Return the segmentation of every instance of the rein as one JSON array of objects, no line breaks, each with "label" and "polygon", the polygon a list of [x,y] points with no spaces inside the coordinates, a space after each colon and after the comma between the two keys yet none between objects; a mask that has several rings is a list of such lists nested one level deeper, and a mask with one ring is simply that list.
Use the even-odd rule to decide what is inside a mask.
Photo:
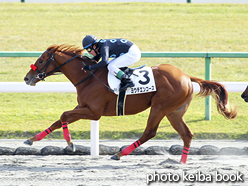
[{"label": "rein", "polygon": [[[98,70],[97,69],[93,72],[93,74],[91,74],[82,80],[80,81],[74,85],[75,87],[81,83],[85,81],[88,79],[93,76],[94,73]],[[91,73],[92,73],[92,72]]]},{"label": "rein", "polygon": [[[96,69],[93,73],[90,69],[89,71],[91,74],[91,75],[87,77],[88,78],[92,76],[93,76],[102,84],[112,92],[114,93],[114,90],[112,89],[104,83],[98,78],[96,77],[94,73],[96,72]],[[81,63],[85,66],[87,65],[83,62]],[[85,79],[86,79],[87,78],[85,78]]]}]

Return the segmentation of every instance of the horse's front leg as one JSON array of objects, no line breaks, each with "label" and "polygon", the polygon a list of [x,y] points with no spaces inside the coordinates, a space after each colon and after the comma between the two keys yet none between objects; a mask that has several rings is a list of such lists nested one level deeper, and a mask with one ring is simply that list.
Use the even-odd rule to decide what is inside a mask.
[{"label": "horse's front leg", "polygon": [[[24,140],[24,144],[32,146],[30,145],[32,145],[34,141],[39,141],[46,137],[49,134],[55,130],[60,128],[62,127],[62,123],[61,120],[57,120],[59,121],[54,122],[50,127],[40,133],[39,133],[36,135],[30,138],[25,141]],[[70,119],[70,123],[72,123],[78,120],[79,119],[73,119],[75,120]],[[79,107],[77,105],[77,107],[75,109]],[[70,144],[72,143],[68,143],[68,145]],[[65,128],[67,127],[65,126],[64,126]],[[67,122],[66,123],[67,125]],[[64,133],[64,130],[63,131]]]},{"label": "horse's front leg", "polygon": [[73,110],[64,112],[61,116],[60,120],[62,125],[64,138],[67,142],[68,145],[74,153],[76,151],[76,147],[73,143],[71,139],[71,136],[68,128],[68,124],[69,124],[77,120],[82,119],[86,119],[97,120],[101,117],[100,116],[99,114],[95,114],[87,107],[83,107],[85,108],[76,108]]},{"label": "horse's front leg", "polygon": [[39,141],[41,140],[49,134],[55,130],[61,128],[62,124],[61,126],[61,121],[59,120],[55,122],[51,125],[51,126],[42,132],[37,134],[37,135],[34,136],[25,141],[24,144],[30,145],[30,146],[32,145],[34,141]]},{"label": "horse's front leg", "polygon": [[54,123],[47,129],[33,137],[32,137],[24,142],[24,143],[28,145],[32,145],[34,141],[39,141],[55,130],[60,128],[63,127],[63,133],[64,137],[67,142],[68,146],[74,151],[76,150],[75,146],[72,141],[71,138],[71,136],[68,128],[68,124],[72,123],[80,119],[86,119],[97,120],[99,119],[101,115],[99,114],[94,113],[87,107],[79,108],[78,106],[73,110],[64,112],[61,116],[60,120],[59,120]]},{"label": "horse's front leg", "polygon": [[[76,151],[76,147],[75,146],[71,140],[71,136],[68,129],[67,124],[69,123],[65,122],[61,122],[61,120],[59,120],[54,123],[48,128],[40,133],[39,133],[35,136],[30,138],[25,141],[24,140],[24,144],[32,146],[30,145],[32,145],[34,141],[39,141],[46,137],[49,134],[55,130],[61,128],[61,126],[63,127],[63,131],[64,137],[66,140],[68,145],[74,153]],[[76,121],[75,119],[73,122]],[[72,124],[72,119],[71,122]]]}]

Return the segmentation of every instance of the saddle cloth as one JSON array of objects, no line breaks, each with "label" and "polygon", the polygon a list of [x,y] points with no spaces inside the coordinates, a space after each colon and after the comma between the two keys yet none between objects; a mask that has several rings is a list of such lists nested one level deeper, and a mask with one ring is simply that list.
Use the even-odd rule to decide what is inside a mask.
[{"label": "saddle cloth", "polygon": [[[126,90],[126,95],[140,94],[145,93],[152,92],[156,91],[156,87],[153,72],[151,68],[152,67],[144,67],[140,69],[135,69],[133,73],[130,78],[132,78],[131,79],[135,85],[135,86]],[[120,80],[110,73],[108,73],[108,83],[111,89],[115,91],[113,92],[117,95],[119,94]]]}]

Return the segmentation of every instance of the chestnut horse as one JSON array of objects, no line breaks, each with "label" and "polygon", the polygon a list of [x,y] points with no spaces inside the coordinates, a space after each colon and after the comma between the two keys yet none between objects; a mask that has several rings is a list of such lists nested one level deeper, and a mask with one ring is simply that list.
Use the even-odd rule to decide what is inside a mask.
[{"label": "chestnut horse", "polygon": [[[140,138],[132,144],[110,158],[112,159],[119,160],[121,156],[128,155],[136,148],[150,139],[155,137],[160,121],[166,116],[175,130],[177,131],[183,140],[184,146],[180,162],[186,163],[193,134],[186,124],[183,117],[189,106],[193,96],[193,89],[192,82],[197,82],[200,86],[200,91],[198,94],[204,96],[212,95],[216,101],[218,112],[228,119],[234,119],[237,115],[237,110],[233,109],[229,110],[227,107],[228,93],[224,86],[218,82],[207,81],[194,77],[189,76],[175,66],[168,64],[163,64],[152,67],[156,84],[156,91],[148,93],[132,95],[127,95],[125,103],[125,115],[131,115],[136,114],[145,110],[151,106],[150,112],[145,130]],[[53,131],[62,127],[65,140],[67,141],[69,147],[75,151],[75,146],[72,141],[67,125],[72,123],[80,119],[99,120],[101,116],[116,116],[116,107],[117,95],[110,91],[105,85],[108,85],[107,78],[108,71],[106,67],[99,69],[95,72],[86,72],[81,70],[84,65],[92,65],[96,63],[87,57],[82,55],[84,51],[78,47],[70,45],[52,45],[36,60],[35,64],[31,65],[31,69],[27,74],[24,79],[27,85],[35,86],[36,83],[48,76],[60,71],[76,86],[78,104],[74,110],[64,112],[58,121],[54,122],[49,128],[24,142],[25,144],[32,145],[34,141],[40,140]]]},{"label": "chestnut horse", "polygon": [[245,100],[243,101],[248,102],[248,86],[247,86],[243,93],[242,92],[241,97]]}]

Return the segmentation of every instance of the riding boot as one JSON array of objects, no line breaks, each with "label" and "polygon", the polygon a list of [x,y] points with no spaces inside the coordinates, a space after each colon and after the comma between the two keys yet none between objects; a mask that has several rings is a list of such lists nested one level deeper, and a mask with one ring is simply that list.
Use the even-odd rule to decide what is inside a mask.
[{"label": "riding boot", "polygon": [[119,92],[127,90],[127,88],[130,88],[135,86],[131,79],[129,78],[127,74],[123,74],[121,77],[121,82],[119,91],[121,91]]}]

